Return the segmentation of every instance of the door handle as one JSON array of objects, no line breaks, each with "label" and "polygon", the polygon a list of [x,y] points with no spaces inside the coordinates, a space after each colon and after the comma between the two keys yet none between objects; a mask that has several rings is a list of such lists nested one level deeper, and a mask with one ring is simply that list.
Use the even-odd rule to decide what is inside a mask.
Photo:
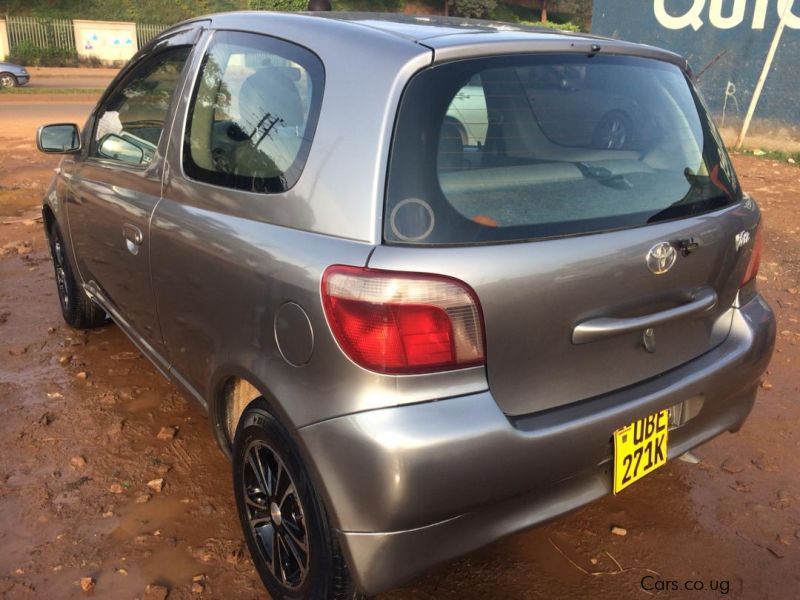
[{"label": "door handle", "polygon": [[143,235],[141,230],[137,227],[131,224],[123,224],[122,231],[123,236],[126,242],[126,247],[132,254],[137,255],[140,247],[143,242]]},{"label": "door handle", "polygon": [[694,295],[688,303],[670,309],[639,317],[629,318],[595,318],[576,325],[573,330],[572,339],[573,344],[583,344],[631,332],[644,330],[674,320],[710,310],[717,303],[717,295],[713,290],[706,288]]}]

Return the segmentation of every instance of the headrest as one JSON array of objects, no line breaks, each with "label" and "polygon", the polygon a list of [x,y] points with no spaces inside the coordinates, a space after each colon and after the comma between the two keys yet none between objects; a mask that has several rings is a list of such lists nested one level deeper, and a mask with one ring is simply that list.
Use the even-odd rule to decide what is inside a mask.
[{"label": "headrest", "polygon": [[239,110],[241,117],[249,130],[255,128],[269,112],[271,119],[280,118],[283,126],[293,127],[304,125],[303,107],[299,92],[287,72],[297,70],[280,67],[267,67],[258,70],[246,79],[241,86],[239,101]]}]

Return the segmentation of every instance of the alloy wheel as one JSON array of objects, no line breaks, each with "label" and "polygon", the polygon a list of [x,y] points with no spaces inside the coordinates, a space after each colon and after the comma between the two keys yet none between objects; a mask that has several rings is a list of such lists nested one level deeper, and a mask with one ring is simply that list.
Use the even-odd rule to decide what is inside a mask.
[{"label": "alloy wheel", "polygon": [[615,119],[610,124],[608,147],[611,149],[617,149],[623,147],[627,138],[627,133],[625,125],[621,120]]},{"label": "alloy wheel", "polygon": [[244,500],[249,525],[265,563],[273,576],[288,589],[297,589],[304,583],[309,567],[309,546],[305,515],[296,487],[283,462],[269,445],[257,440],[251,443],[245,454],[246,459],[243,465]]},{"label": "alloy wheel", "polygon": [[598,146],[607,149],[613,149],[618,150],[623,148],[628,140],[629,134],[628,130],[629,128],[625,118],[621,115],[611,114],[603,118],[597,128],[596,139]]},{"label": "alloy wheel", "polygon": [[3,74],[5,75],[0,75],[0,87],[6,88],[10,88],[15,87],[16,81],[13,76],[8,74]]},{"label": "alloy wheel", "polygon": [[65,261],[63,246],[60,240],[56,238],[53,243],[52,257],[53,259],[56,277],[56,281],[59,294],[59,298],[65,310],[69,305],[69,296],[66,281],[66,276],[64,264],[64,259]]}]

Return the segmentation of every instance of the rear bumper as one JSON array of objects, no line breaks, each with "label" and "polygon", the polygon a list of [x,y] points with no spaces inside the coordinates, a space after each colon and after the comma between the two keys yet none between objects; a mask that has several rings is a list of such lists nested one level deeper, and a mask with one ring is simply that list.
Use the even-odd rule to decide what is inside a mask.
[{"label": "rear bumper", "polygon": [[670,432],[669,458],[673,458],[725,431],[737,431],[753,406],[759,378],[767,366],[774,346],[775,324],[773,313],[760,295],[735,312],[731,334],[723,344],[694,361],[661,376],[616,393],[559,408],[509,420],[499,409],[489,392],[438,401],[359,413],[301,428],[301,440],[313,462],[327,504],[355,579],[370,595],[395,587],[434,565],[459,556],[502,537],[563,514],[611,492],[612,431],[636,419],[695,397],[703,400],[700,412],[684,425]]}]

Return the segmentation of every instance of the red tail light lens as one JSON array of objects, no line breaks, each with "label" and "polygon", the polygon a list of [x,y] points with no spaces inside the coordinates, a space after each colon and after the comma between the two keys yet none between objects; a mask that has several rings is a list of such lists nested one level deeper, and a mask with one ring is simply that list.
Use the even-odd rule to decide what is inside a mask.
[{"label": "red tail light lens", "polygon": [[752,251],[745,273],[740,285],[742,287],[753,280],[757,275],[760,265],[763,243],[762,224],[760,221],[756,229]]},{"label": "red tail light lens", "polygon": [[484,364],[483,324],[480,306],[474,291],[461,281],[442,276],[377,270],[347,266],[333,265],[326,270],[322,279],[322,299],[327,321],[342,350],[357,364],[367,369],[388,374],[411,374],[450,370]]}]

